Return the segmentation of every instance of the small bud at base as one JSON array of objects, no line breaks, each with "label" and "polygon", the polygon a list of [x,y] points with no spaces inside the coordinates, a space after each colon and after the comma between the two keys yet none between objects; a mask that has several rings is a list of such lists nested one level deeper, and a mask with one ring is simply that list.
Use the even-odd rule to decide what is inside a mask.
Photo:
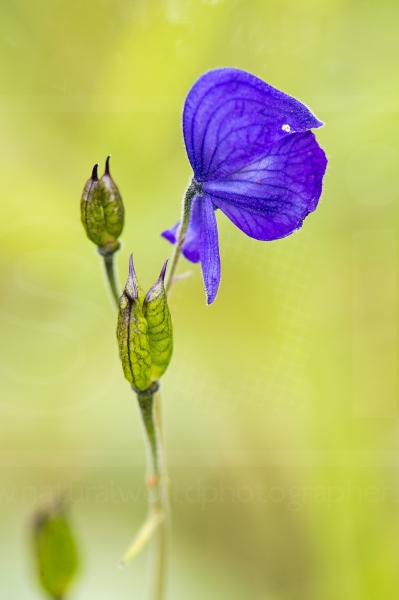
[{"label": "small bud at base", "polygon": [[38,577],[44,591],[52,598],[64,598],[74,579],[79,567],[79,560],[76,542],[71,528],[66,510],[62,503],[57,503],[52,507],[39,511],[35,517],[33,524],[33,541]]}]

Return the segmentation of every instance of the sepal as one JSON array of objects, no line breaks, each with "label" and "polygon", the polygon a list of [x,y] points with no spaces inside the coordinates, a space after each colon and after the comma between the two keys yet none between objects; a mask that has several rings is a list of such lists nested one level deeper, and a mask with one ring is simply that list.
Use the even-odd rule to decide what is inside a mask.
[{"label": "sepal", "polygon": [[158,279],[146,295],[143,306],[144,315],[147,321],[152,367],[151,376],[153,380],[158,380],[165,372],[170,362],[173,350],[173,335],[171,317],[167,301],[167,297],[164,282],[167,265],[166,260]]},{"label": "sepal", "polygon": [[167,262],[163,266],[160,276],[144,298],[139,287],[131,255],[129,263],[129,274],[125,288],[120,299],[117,332],[119,352],[125,377],[136,391],[145,391],[165,373],[171,359],[173,347],[173,338],[171,317],[167,302],[164,280]]},{"label": "sepal", "polygon": [[124,224],[124,207],[121,195],[118,187],[110,174],[110,156],[108,156],[106,160],[105,170],[101,180],[104,190],[103,204],[105,224],[108,233],[118,239],[122,232]]},{"label": "sepal", "polygon": [[147,332],[147,322],[143,314],[142,301],[139,294],[138,285],[134,269],[133,260],[131,255],[129,265],[129,275],[126,285],[119,302],[119,312],[117,330],[117,337],[119,346],[119,350],[123,371],[126,378],[134,388],[140,391],[147,389],[151,382],[151,359],[149,342]]}]

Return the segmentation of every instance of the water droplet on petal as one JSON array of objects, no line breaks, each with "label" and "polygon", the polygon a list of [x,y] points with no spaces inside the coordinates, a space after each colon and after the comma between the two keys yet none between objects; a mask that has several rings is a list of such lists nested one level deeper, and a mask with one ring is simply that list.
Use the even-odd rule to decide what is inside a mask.
[{"label": "water droplet on petal", "polygon": [[281,128],[284,131],[288,133],[292,132],[291,131],[291,128],[289,124],[283,124]]}]

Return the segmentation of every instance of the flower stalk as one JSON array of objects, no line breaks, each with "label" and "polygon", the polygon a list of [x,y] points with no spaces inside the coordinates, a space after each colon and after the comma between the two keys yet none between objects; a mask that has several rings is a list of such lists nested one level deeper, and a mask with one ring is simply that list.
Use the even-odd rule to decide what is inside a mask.
[{"label": "flower stalk", "polygon": [[182,251],[182,248],[184,244],[188,227],[189,226],[192,200],[197,192],[197,187],[194,181],[192,181],[185,194],[183,199],[182,208],[181,224],[180,225],[176,241],[170,262],[169,273],[165,285],[165,289],[168,294],[174,282],[176,271]]},{"label": "flower stalk", "polygon": [[136,391],[143,427],[146,451],[147,467],[148,509],[147,529],[152,533],[150,524],[154,524],[154,536],[152,542],[152,559],[150,576],[152,600],[162,600],[165,594],[169,541],[169,509],[168,486],[165,455],[163,446],[159,384],[155,382],[147,391]]},{"label": "flower stalk", "polygon": [[105,271],[106,276],[111,295],[116,306],[118,309],[120,293],[115,271],[115,265],[114,256],[117,250],[111,251],[101,249],[103,248],[98,248],[98,252],[103,258],[104,265]]},{"label": "flower stalk", "polygon": [[166,261],[156,282],[144,296],[138,281],[131,255],[129,263],[129,275],[124,289],[119,301],[117,336],[121,362],[124,374],[137,396],[144,433],[147,463],[148,517],[136,535],[131,545],[123,557],[122,564],[134,557],[151,538],[153,553],[151,570],[152,600],[163,600],[165,591],[168,543],[168,525],[169,509],[165,458],[163,448],[159,387],[159,381],[169,364],[173,349],[172,323],[167,301],[164,280],[167,265]]}]

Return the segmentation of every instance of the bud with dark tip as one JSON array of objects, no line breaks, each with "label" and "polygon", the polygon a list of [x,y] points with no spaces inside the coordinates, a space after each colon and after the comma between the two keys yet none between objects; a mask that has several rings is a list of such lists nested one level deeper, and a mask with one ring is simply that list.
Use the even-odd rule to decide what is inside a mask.
[{"label": "bud with dark tip", "polygon": [[168,367],[172,355],[173,345],[173,338],[171,318],[164,286],[164,280],[167,263],[166,261],[157,281],[144,298],[138,285],[132,258],[130,256],[129,271],[129,276],[124,290],[120,299],[117,332],[120,356],[125,377],[136,391],[142,391],[147,390],[153,382],[157,381]]},{"label": "bud with dark tip", "polygon": [[44,591],[55,600],[60,600],[64,598],[76,575],[79,567],[79,560],[77,546],[69,521],[66,508],[62,501],[58,501],[53,505],[41,510],[35,515],[33,523],[33,534],[34,550],[38,577]]},{"label": "bud with dark tip", "polygon": [[124,217],[124,209],[121,196],[117,186],[111,177],[109,169],[109,157],[107,157],[105,172],[100,181],[98,175],[98,163],[94,167],[90,179],[86,182],[81,199],[81,220],[87,235],[90,240],[98,246],[99,250],[102,254],[111,254],[119,248],[119,243],[118,239],[123,229]]}]

